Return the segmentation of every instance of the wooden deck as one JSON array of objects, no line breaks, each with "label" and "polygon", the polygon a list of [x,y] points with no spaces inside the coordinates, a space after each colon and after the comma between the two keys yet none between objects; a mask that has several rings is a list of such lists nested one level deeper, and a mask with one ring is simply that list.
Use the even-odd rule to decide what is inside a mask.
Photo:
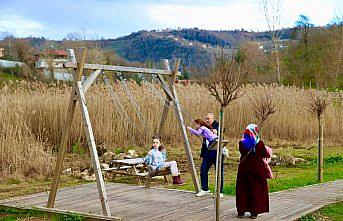
[{"label": "wooden deck", "polygon": [[[153,221],[164,220],[173,220],[177,221],[186,220],[214,220],[214,201],[211,196],[197,197],[191,192],[156,188],[146,189],[141,186],[136,186],[110,183],[106,185],[108,200],[112,215],[116,217],[120,217],[124,220],[149,220]],[[270,213],[260,215],[257,220],[293,220],[299,217],[315,210],[323,206],[334,202],[343,200],[343,179],[336,181],[290,190],[273,193],[270,194]],[[97,188],[95,183],[92,183],[73,187],[60,189],[57,194],[55,207],[59,209],[86,213],[101,214],[101,207]],[[34,206],[46,206],[48,196],[48,192],[44,192],[36,194],[8,199],[0,201],[0,205],[9,206],[18,206],[30,208]],[[226,196],[221,199],[221,214],[222,220],[242,220],[236,218],[235,198],[230,196]]]}]

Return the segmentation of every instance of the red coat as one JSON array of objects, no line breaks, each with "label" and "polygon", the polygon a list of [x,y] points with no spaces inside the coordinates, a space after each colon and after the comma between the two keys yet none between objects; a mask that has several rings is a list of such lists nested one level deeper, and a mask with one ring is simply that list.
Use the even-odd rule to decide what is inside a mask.
[{"label": "red coat", "polygon": [[252,212],[256,214],[264,213],[265,212],[269,212],[269,204],[268,189],[266,173],[266,168],[262,158],[270,157],[264,145],[263,140],[256,144],[255,149],[255,153],[251,152],[242,162],[243,157],[249,152],[246,148],[244,148],[243,144],[240,140],[239,145],[239,150],[241,154],[241,162],[238,167],[238,171],[236,185],[236,205],[238,213],[241,214],[245,212]]}]

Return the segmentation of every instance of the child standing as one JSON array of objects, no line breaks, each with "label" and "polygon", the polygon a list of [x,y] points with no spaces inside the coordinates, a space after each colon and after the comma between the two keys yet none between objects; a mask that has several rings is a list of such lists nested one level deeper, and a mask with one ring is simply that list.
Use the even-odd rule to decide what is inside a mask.
[{"label": "child standing", "polygon": [[192,133],[198,136],[203,136],[206,140],[208,143],[208,149],[212,149],[216,145],[218,138],[218,136],[212,132],[211,127],[207,123],[200,119],[196,119],[194,122],[195,126],[195,129],[191,128],[192,127],[187,127],[190,131]]},{"label": "child standing", "polygon": [[175,161],[166,162],[166,152],[165,148],[161,145],[160,139],[154,137],[152,147],[145,158],[145,160],[146,164],[150,166],[154,170],[158,170],[161,168],[166,168],[170,167],[171,172],[173,180],[173,184],[178,185],[182,185],[185,183],[180,177],[177,166],[177,162]]}]

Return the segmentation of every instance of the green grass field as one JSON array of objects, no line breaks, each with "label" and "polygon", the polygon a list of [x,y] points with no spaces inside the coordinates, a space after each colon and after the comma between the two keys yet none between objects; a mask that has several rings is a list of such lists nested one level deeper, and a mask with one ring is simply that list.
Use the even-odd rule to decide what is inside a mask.
[{"label": "green grass field", "polygon": [[[316,148],[280,148],[273,151],[278,155],[291,155],[295,157],[300,157],[309,161],[292,167],[276,166],[272,168],[274,176],[274,179],[268,180],[269,188],[269,192],[274,192],[308,185],[317,184]],[[343,179],[343,147],[326,147],[324,150],[324,182],[331,181],[339,179]],[[224,188],[223,190],[224,194],[235,195],[235,186],[237,170],[237,162],[232,160],[225,160],[224,181]],[[194,191],[192,180],[190,174],[184,174],[183,177],[187,182],[187,184],[183,186],[179,186],[175,187],[170,185],[170,188],[174,188]],[[213,166],[209,174],[210,189],[213,190],[215,180]],[[237,151],[231,155],[238,156]],[[195,162],[199,164],[201,162]]]},{"label": "green grass field", "polygon": [[313,213],[307,215],[300,218],[298,221],[315,221],[319,220],[332,221],[343,221],[343,203],[342,201],[337,203],[326,206]]}]

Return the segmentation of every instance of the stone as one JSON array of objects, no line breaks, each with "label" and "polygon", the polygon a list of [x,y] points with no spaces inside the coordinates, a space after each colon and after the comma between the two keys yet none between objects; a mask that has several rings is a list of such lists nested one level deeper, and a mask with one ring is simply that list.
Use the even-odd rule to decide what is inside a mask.
[{"label": "stone", "polygon": [[68,169],[63,170],[62,174],[65,175],[71,175],[72,173],[72,169],[70,168],[66,168]]},{"label": "stone", "polygon": [[89,176],[90,175],[86,175],[82,176],[82,179],[86,181],[95,181],[96,179],[94,172],[93,174]]},{"label": "stone", "polygon": [[105,145],[106,144],[102,144],[98,146],[97,146],[96,150],[97,149],[98,156],[101,157],[106,151],[107,153],[107,149]]},{"label": "stone", "polygon": [[72,176],[73,176],[77,178],[81,178],[81,171],[78,169],[74,170],[73,169]]},{"label": "stone", "polygon": [[295,164],[306,163],[307,163],[307,160],[306,160],[302,158],[294,158],[295,162]]},{"label": "stone", "polygon": [[109,169],[109,164],[105,163],[101,163],[100,166],[101,169]]},{"label": "stone", "polygon": [[285,161],[288,166],[294,166],[295,164],[295,158],[292,156],[284,156]]},{"label": "stone", "polygon": [[81,176],[88,175],[89,171],[88,173],[88,169],[85,169],[84,171],[80,173]]},{"label": "stone", "polygon": [[138,155],[134,149],[131,149],[127,151],[128,153],[126,156],[126,158],[131,158],[129,159],[133,158],[137,158],[138,156]]},{"label": "stone", "polygon": [[114,159],[121,160],[125,158],[125,154],[123,153],[118,153],[120,154],[116,155]]},{"label": "stone", "polygon": [[112,152],[107,152],[105,153],[104,153],[100,160],[101,162],[106,163],[110,163],[114,158],[115,160],[116,154]]}]

